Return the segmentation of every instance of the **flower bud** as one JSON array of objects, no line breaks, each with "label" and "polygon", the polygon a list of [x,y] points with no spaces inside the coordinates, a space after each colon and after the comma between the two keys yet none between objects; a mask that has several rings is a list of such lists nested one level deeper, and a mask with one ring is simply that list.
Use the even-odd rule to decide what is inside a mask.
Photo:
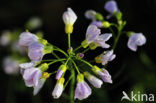
[{"label": "flower bud", "polygon": [[77,58],[81,59],[85,56],[84,55],[83,53],[79,53],[75,56],[77,56]]},{"label": "flower bud", "polygon": [[102,14],[98,13],[96,13],[96,19],[100,21],[103,21],[104,19]]},{"label": "flower bud", "polygon": [[87,72],[84,72],[84,75],[91,84],[96,88],[101,88],[101,86],[103,83],[101,80]]},{"label": "flower bud", "polygon": [[76,14],[74,12],[71,8],[67,8],[67,10],[68,11],[64,12],[63,16],[63,20],[65,24],[65,31],[67,34],[71,34],[73,31],[73,26],[77,18]]},{"label": "flower bud", "polygon": [[78,74],[77,77],[77,83],[75,91],[75,97],[74,95],[75,100],[76,98],[80,100],[87,98],[91,93],[91,89],[88,85],[84,80],[84,78],[83,74]]},{"label": "flower bud", "polygon": [[64,78],[60,78],[57,82],[54,89],[52,93],[52,95],[54,99],[58,99],[61,95],[63,91],[63,86],[65,79]]},{"label": "flower bud", "polygon": [[95,66],[94,65],[92,69],[94,73],[95,72],[98,76],[99,75],[101,79],[105,82],[110,83],[112,83],[111,75],[109,73],[106,69],[100,69],[99,67]]},{"label": "flower bud", "polygon": [[50,66],[46,63],[44,63],[39,67],[41,70],[42,71],[46,71],[49,67]]},{"label": "flower bud", "polygon": [[102,22],[104,28],[109,28],[111,24],[107,21],[103,21],[105,22]]},{"label": "flower bud", "polygon": [[60,79],[63,74],[64,73],[65,73],[67,69],[66,65],[61,65],[58,70],[56,76],[57,81],[59,79]]},{"label": "flower bud", "polygon": [[87,40],[83,40],[85,41],[82,41],[81,45],[83,48],[87,48],[89,44]]}]

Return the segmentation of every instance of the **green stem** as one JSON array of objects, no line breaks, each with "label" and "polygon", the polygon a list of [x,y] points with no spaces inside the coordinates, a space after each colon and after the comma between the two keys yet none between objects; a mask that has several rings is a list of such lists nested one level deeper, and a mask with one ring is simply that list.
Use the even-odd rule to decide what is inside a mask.
[{"label": "green stem", "polygon": [[54,61],[53,61],[47,64],[50,65],[54,63],[66,60],[67,59],[58,59]]},{"label": "green stem", "polygon": [[64,90],[65,89],[69,82],[73,77],[72,74],[66,82],[64,86]]},{"label": "green stem", "polygon": [[79,75],[80,73],[80,72],[76,64],[73,60],[71,60],[78,73]]},{"label": "green stem", "polygon": [[72,47],[71,46],[70,34],[68,34],[68,48]]},{"label": "green stem", "polygon": [[90,50],[90,48],[88,48],[86,49],[81,53],[85,53]]},{"label": "green stem", "polygon": [[118,42],[121,35],[121,33],[122,29],[119,29],[120,27],[118,29],[118,33],[116,38],[115,39],[112,49],[115,50],[116,47]]},{"label": "green stem", "polygon": [[109,29],[112,33],[115,40],[116,36],[115,33],[111,27],[109,27]]},{"label": "green stem", "polygon": [[78,46],[74,51],[75,52],[81,48],[82,48],[82,45]]},{"label": "green stem", "polygon": [[86,61],[82,59],[76,59],[86,64],[91,67],[93,67],[93,65]]},{"label": "green stem", "polygon": [[68,57],[67,53],[62,50],[62,49],[57,48],[53,50],[58,51],[63,54],[67,57]]},{"label": "green stem", "polygon": [[73,68],[71,70],[72,80],[71,81],[70,94],[70,103],[74,103],[74,90],[75,78],[75,72]]}]

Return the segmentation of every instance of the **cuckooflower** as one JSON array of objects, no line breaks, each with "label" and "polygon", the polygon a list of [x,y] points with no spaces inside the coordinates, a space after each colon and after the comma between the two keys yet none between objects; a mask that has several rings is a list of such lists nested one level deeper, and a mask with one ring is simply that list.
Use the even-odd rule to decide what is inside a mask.
[{"label": "cuckooflower", "polygon": [[96,28],[98,27],[94,25],[90,25],[87,29],[86,34],[86,40],[83,41],[81,45],[85,48],[89,45],[90,45],[90,48],[93,49],[94,49],[99,46],[103,48],[108,48],[111,47],[107,44],[105,42],[109,40],[112,35],[111,33],[107,33],[103,34],[100,35],[101,32],[100,29]]},{"label": "cuckooflower", "polygon": [[41,80],[40,78],[39,82],[37,86],[34,86],[33,96],[34,95],[36,95],[40,90],[43,86],[45,82],[47,79],[48,77],[49,79],[50,75],[48,72],[43,72],[42,75]]},{"label": "cuckooflower", "polygon": [[91,84],[96,88],[101,88],[101,86],[103,83],[101,80],[87,72],[84,72],[84,75]]},{"label": "cuckooflower", "polygon": [[84,80],[84,78],[83,74],[78,74],[77,77],[77,82],[78,82],[76,86],[75,93],[75,94],[74,98],[77,99],[81,100],[87,98],[91,93],[91,89],[88,85]]},{"label": "cuckooflower", "polygon": [[146,43],[146,39],[144,35],[141,33],[135,33],[130,36],[127,44],[129,49],[131,49],[133,51],[137,51],[137,46],[141,46],[145,44]]},{"label": "cuckooflower", "polygon": [[42,73],[40,69],[38,68],[30,67],[32,68],[28,68],[24,70],[23,74],[23,78],[25,82],[26,86],[31,87],[38,86],[39,81]]},{"label": "cuckooflower", "polygon": [[43,48],[44,50],[44,45],[40,44],[42,43],[37,42],[33,42],[33,43],[29,45],[28,50],[28,54],[29,58],[33,61],[41,61],[44,55]]},{"label": "cuckooflower", "polygon": [[24,32],[20,34],[19,45],[24,46],[28,46],[32,43],[38,40],[38,37],[36,35],[29,32]]},{"label": "cuckooflower", "polygon": [[110,61],[114,60],[116,56],[117,55],[113,54],[113,50],[108,50],[110,51],[107,51],[100,55],[95,58],[96,62],[98,63],[102,63],[102,65],[104,65],[108,63]]},{"label": "cuckooflower", "polygon": [[67,68],[66,65],[61,65],[58,70],[56,75],[56,79],[59,80],[61,77],[63,73],[65,73]]},{"label": "cuckooflower", "polygon": [[105,9],[106,10],[111,14],[115,13],[113,12],[118,12],[119,10],[117,4],[115,0],[109,0],[111,1],[107,1],[104,7]]},{"label": "cuckooflower", "polygon": [[19,73],[19,69],[18,65],[19,65],[18,61],[15,60],[10,57],[6,57],[3,61],[3,66],[5,73],[10,74],[18,74]]},{"label": "cuckooflower", "polygon": [[85,13],[85,17],[88,19],[90,19],[94,21],[95,19],[96,21],[96,11],[92,10],[87,10]]},{"label": "cuckooflower", "polygon": [[36,95],[40,90],[43,86],[46,80],[47,79],[43,78],[41,79],[40,79],[37,86],[34,86],[33,96],[34,95]]},{"label": "cuckooflower", "polygon": [[54,89],[52,93],[53,98],[58,99],[61,95],[63,91],[63,86],[65,79],[64,78],[60,78],[59,81],[58,79]]},{"label": "cuckooflower", "polygon": [[103,81],[108,83],[112,83],[112,81],[111,76],[107,70],[103,68],[101,70],[99,67],[95,66],[94,65],[92,69],[94,73],[95,72],[98,76],[99,75]]},{"label": "cuckooflower", "polygon": [[73,26],[77,18],[77,16],[71,8],[67,8],[67,11],[63,13],[63,20],[65,24],[65,31],[68,35],[68,32],[70,35],[73,31]]}]

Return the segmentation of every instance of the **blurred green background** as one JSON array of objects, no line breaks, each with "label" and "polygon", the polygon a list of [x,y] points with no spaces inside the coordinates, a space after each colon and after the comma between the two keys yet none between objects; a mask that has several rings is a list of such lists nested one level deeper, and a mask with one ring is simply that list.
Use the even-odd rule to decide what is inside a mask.
[{"label": "blurred green background", "polygon": [[[156,94],[156,63],[155,65],[156,57],[156,48],[155,50],[156,42],[156,30],[155,32],[156,24],[156,0],[117,0],[118,5],[120,9],[123,13],[123,18],[127,21],[127,25],[125,29],[128,31],[143,32],[147,39],[147,43],[143,47],[139,47],[138,51],[134,52],[130,51],[127,47],[127,42],[128,38],[126,36],[122,36],[117,47],[116,51],[117,57],[114,61],[109,64],[107,68],[112,76],[114,83],[110,85],[111,84],[104,84],[101,89],[96,89],[92,87],[93,92],[91,96],[85,100],[81,101],[76,100],[75,103],[130,103],[125,100],[121,102],[122,90],[129,94],[132,91],[139,91],[142,93],[152,94]],[[108,13],[104,9],[104,5],[107,0],[0,0],[0,34],[4,30],[8,29],[9,30],[21,29],[23,32],[25,29],[25,23],[30,17],[37,16],[41,18],[43,22],[43,26],[40,28],[44,33],[44,37],[51,43],[56,45],[65,50],[67,46],[66,36],[64,32],[64,25],[62,19],[62,14],[66,9],[67,7],[71,7],[77,14],[78,18],[74,26],[74,32],[72,35],[72,43],[73,47],[78,46],[85,36],[86,29],[90,21],[84,17],[84,12],[89,9],[93,9],[101,13],[106,16]],[[53,99],[51,93],[55,85],[55,79],[54,75],[48,80],[42,89],[37,96],[33,96],[32,92],[32,88],[27,88],[24,83],[20,74],[16,76],[6,75],[2,67],[2,60],[8,53],[5,47],[0,47],[0,85],[0,103],[69,103],[68,98],[68,89],[64,91],[64,92],[60,99],[56,100]],[[93,54],[97,54],[103,52],[100,50],[93,53]],[[103,30],[104,33],[108,31]]]}]

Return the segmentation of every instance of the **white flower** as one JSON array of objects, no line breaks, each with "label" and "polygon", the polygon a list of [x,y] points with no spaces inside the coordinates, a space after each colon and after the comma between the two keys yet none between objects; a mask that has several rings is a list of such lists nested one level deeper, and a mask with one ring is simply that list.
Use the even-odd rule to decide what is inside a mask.
[{"label": "white flower", "polygon": [[77,16],[71,8],[67,8],[67,11],[63,13],[63,20],[66,25],[73,25],[75,22],[77,18]]},{"label": "white flower", "polygon": [[60,78],[57,82],[54,89],[52,93],[53,98],[58,99],[61,95],[63,91],[63,84],[65,80],[63,79],[65,78]]}]

